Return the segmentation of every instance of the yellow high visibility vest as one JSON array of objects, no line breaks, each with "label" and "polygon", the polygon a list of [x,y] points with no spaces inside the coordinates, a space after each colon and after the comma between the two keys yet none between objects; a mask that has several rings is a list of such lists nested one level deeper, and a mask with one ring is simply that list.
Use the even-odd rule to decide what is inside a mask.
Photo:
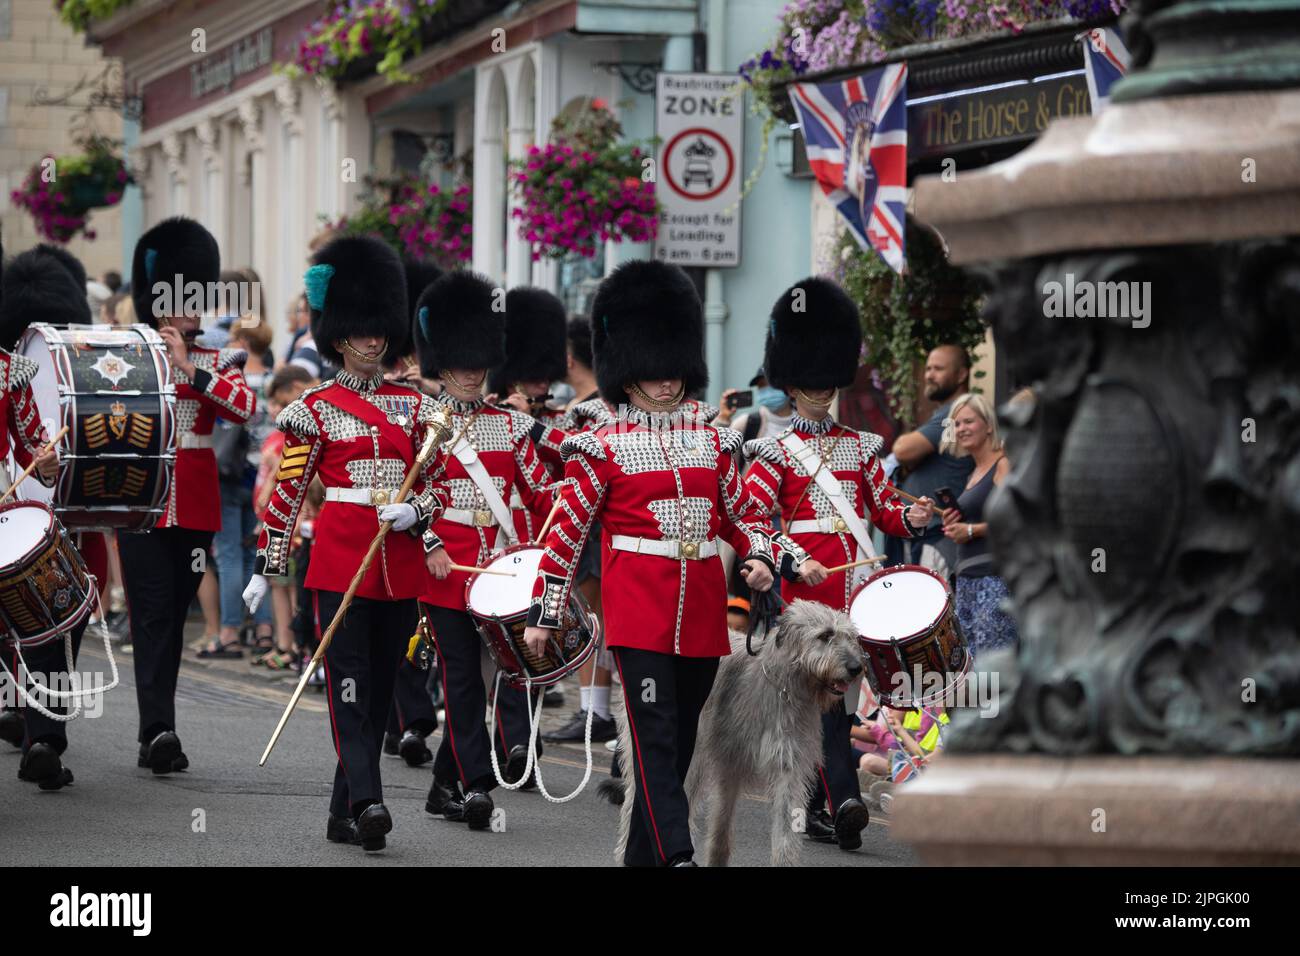
[{"label": "yellow high visibility vest", "polygon": [[[941,712],[938,722],[932,723],[924,736],[916,742],[925,752],[933,752],[938,745],[941,726],[946,725],[950,722],[946,712]],[[903,728],[914,735],[921,727],[922,715],[920,709],[913,709],[906,713],[903,720]]]}]

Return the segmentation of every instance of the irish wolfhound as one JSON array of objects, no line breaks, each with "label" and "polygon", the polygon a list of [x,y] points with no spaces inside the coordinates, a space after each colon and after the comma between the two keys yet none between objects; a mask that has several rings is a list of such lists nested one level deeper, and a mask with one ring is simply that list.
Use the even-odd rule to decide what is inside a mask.
[{"label": "irish wolfhound", "polygon": [[[744,788],[766,793],[771,803],[771,864],[797,865],[810,786],[822,757],[821,713],[842,700],[849,684],[862,674],[863,662],[857,632],[849,617],[824,605],[802,600],[793,602],[751,657],[746,651],[744,635],[731,632],[732,654],[722,659],[714,686],[701,715],[696,748],[686,783],[695,843],[704,846],[703,858],[709,866],[725,866],[731,856],[734,808]],[[628,759],[632,745],[624,711],[617,712],[625,797],[621,810],[616,859],[623,861],[631,820],[635,781]]]}]

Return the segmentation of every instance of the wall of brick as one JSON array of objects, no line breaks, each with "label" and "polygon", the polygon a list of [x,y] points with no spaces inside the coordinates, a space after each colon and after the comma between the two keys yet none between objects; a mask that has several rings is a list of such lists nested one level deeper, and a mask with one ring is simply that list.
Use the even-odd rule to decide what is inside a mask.
[{"label": "wall of brick", "polygon": [[[122,119],[109,109],[96,109],[90,117],[94,127],[88,127],[82,112],[90,90],[75,95],[73,106],[36,105],[39,91],[55,99],[71,91],[83,77],[92,81],[107,63],[97,47],[87,46],[82,38],[59,20],[51,0],[0,0],[0,228],[7,256],[43,241],[27,211],[13,207],[9,197],[11,190],[20,187],[30,168],[44,157],[75,152],[74,136],[79,129],[91,128],[107,136],[121,137]],[[90,276],[97,277],[109,269],[119,269],[122,258],[119,207],[92,212],[90,226],[98,235],[93,242],[78,236],[67,248],[82,260]]]}]

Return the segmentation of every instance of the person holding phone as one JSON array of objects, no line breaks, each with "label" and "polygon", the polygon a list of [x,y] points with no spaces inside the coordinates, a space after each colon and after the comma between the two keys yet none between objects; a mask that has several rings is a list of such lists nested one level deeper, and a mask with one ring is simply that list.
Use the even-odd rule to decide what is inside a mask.
[{"label": "person holding phone", "polygon": [[947,453],[973,460],[973,471],[955,506],[946,507],[942,514],[944,535],[956,545],[957,557],[956,599],[958,618],[972,654],[1013,646],[1017,640],[1015,620],[1000,608],[1009,591],[1005,581],[997,575],[988,544],[988,524],[984,517],[988,499],[995,486],[1000,485],[1010,471],[1010,464],[1004,455],[995,417],[989,401],[977,393],[968,393],[954,401],[940,447]]}]

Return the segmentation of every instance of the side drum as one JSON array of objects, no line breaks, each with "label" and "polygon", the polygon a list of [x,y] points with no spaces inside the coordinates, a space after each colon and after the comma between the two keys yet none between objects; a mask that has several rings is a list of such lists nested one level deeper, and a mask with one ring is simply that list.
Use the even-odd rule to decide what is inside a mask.
[{"label": "side drum", "polygon": [[85,619],[90,612],[95,595],[94,581],[69,536],[48,506],[35,502],[10,502],[0,506],[0,622],[5,627],[1,637],[17,641],[22,648],[40,646],[58,638]]},{"label": "side drum", "polygon": [[70,430],[61,447],[58,480],[51,490],[30,477],[19,488],[23,499],[47,503],[69,529],[148,531],[164,512],[173,474],[176,449],[176,397],[165,345],[156,331],[145,325],[122,327],[78,325],[56,326],[37,322],[27,330],[17,349],[41,366],[32,385],[40,415],[51,435],[67,424]]},{"label": "side drum", "polygon": [[522,688],[529,683],[537,688],[554,684],[583,665],[599,644],[599,623],[576,590],[571,594],[562,629],[557,632],[542,656],[531,654],[523,638],[533,588],[544,549],[536,545],[521,544],[508,548],[490,560],[484,570],[503,573],[472,575],[466,583],[466,605],[489,652],[511,686]]}]

